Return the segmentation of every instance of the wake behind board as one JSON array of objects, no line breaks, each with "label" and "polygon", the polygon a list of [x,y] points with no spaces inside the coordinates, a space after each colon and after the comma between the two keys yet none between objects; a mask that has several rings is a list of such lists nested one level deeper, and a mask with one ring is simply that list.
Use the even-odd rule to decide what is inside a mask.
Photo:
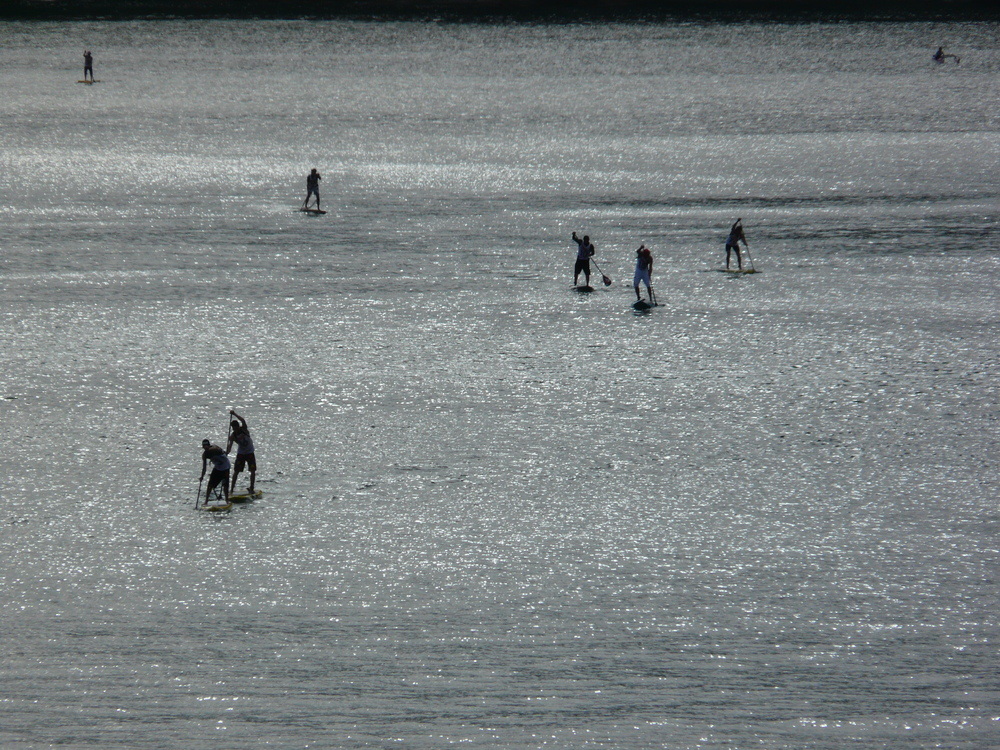
[{"label": "wake behind board", "polygon": [[297,210],[300,212],[307,213],[314,215],[323,215],[327,213],[325,210],[316,209],[312,208],[301,208]]},{"label": "wake behind board", "polygon": [[247,491],[240,493],[230,494],[229,499],[231,503],[245,503],[259,498],[263,496],[263,491],[259,489],[255,489],[253,492]]}]

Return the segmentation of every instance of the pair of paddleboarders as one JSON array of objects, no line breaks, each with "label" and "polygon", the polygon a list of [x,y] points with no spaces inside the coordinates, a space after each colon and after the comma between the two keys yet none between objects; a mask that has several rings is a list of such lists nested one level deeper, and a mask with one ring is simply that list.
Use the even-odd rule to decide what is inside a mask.
[{"label": "pair of paddleboarders", "polygon": [[[653,260],[651,250],[642,243],[636,252],[636,265],[633,280],[633,284],[638,303],[642,301],[640,290],[640,285],[645,284],[650,304],[655,304],[655,297],[652,290],[651,279]],[[578,282],[579,274],[584,274],[586,286],[582,289],[590,289],[590,263],[597,250],[587,234],[581,240],[575,231],[571,235],[573,241],[577,243],[578,248],[574,270],[574,287]],[[611,281],[607,276],[602,273],[603,280],[606,285],[610,285]]]},{"label": "pair of paddleboarders", "polygon": [[[236,418],[231,420],[229,439],[225,450],[205,438],[202,442],[202,468],[200,481],[204,479],[208,463],[211,462],[213,467],[209,477],[204,502],[208,505],[214,489],[221,484],[227,505],[234,490],[238,477],[245,467],[249,471],[250,483],[247,489],[250,495],[254,495],[256,470],[255,447],[245,419],[230,409],[229,415]],[[229,455],[235,442],[237,451],[232,478],[230,484],[230,464]]]}]

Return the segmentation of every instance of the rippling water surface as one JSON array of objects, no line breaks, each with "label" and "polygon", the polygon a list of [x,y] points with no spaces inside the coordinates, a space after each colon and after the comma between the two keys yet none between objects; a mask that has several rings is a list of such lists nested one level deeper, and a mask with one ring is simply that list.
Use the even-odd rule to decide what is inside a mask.
[{"label": "rippling water surface", "polygon": [[[474,26],[429,24],[182,22],[1,24],[0,163],[3,476],[0,492],[0,745],[13,748],[443,748],[987,748],[997,737],[997,348],[1000,53],[996,25],[920,24]],[[194,511],[202,437],[224,442],[228,406],[247,416],[258,447],[262,500],[222,515]],[[571,291],[572,230],[591,234],[612,285],[584,295]],[[634,248],[652,245],[659,307],[641,315],[631,308]],[[720,274],[727,227],[743,216],[757,275]],[[297,214],[307,171],[319,168],[326,217]],[[94,49],[98,85],[76,85],[84,47]],[[963,62],[934,66],[929,56],[942,43]]]}]

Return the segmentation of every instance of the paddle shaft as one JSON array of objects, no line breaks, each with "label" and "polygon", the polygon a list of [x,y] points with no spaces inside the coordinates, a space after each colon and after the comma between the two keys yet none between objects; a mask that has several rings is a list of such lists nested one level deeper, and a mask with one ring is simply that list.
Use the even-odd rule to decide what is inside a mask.
[{"label": "paddle shaft", "polygon": [[592,256],[589,260],[593,263],[595,267],[602,276],[602,280],[605,285],[611,285],[612,281],[603,271],[593,259]]}]

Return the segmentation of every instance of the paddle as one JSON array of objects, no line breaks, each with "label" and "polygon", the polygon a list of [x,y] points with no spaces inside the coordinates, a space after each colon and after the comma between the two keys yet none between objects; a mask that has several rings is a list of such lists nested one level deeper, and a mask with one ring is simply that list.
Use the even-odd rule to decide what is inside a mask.
[{"label": "paddle", "polygon": [[195,509],[198,509],[200,502],[200,493],[204,477],[203,475],[199,481],[198,489],[196,497]]},{"label": "paddle", "polygon": [[603,272],[594,260],[591,257],[590,261],[594,263],[594,265],[602,276],[602,280],[605,286],[611,286],[612,282],[611,278],[604,274]]},{"label": "paddle", "polygon": [[[226,453],[228,454],[230,447],[230,442],[232,438],[232,430],[233,432],[232,424],[234,412],[231,408],[227,407],[227,430]],[[232,479],[235,485],[235,474]]]},{"label": "paddle", "polygon": [[750,266],[751,272],[755,272],[755,270],[752,257],[750,253],[748,243],[744,236],[744,242],[745,250]]},{"label": "paddle", "polygon": [[658,306],[656,299],[654,290],[652,286],[649,286],[649,292],[650,300],[653,306]]}]

